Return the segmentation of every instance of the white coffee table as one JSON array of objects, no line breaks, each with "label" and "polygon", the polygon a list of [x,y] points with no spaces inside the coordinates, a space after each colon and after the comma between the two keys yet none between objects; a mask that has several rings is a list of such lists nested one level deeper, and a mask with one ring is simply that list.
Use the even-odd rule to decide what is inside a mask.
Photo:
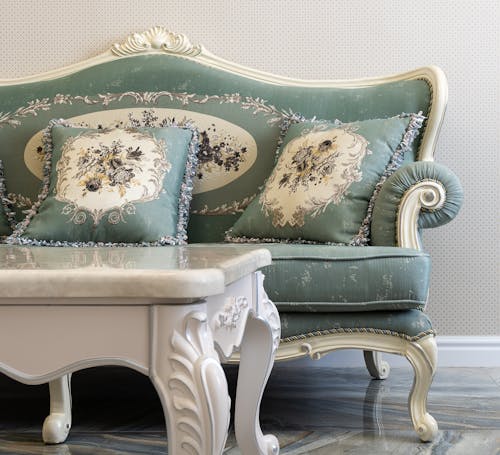
[{"label": "white coffee table", "polygon": [[250,455],[279,453],[278,440],[272,435],[263,435],[260,428],[259,411],[263,391],[272,367],[280,336],[279,315],[263,289],[263,276],[257,269],[271,263],[270,253],[266,250],[234,245],[192,245],[181,247],[135,248],[64,248],[18,247],[0,245],[0,372],[26,384],[50,383],[51,411],[43,426],[43,441],[50,443],[64,442],[71,426],[70,374],[81,369],[103,365],[124,365],[151,377],[162,403],[166,420],[169,454],[222,454],[226,440],[230,415],[230,403],[226,379],[220,363],[239,350],[240,362],[235,411],[235,432],[242,453]]}]

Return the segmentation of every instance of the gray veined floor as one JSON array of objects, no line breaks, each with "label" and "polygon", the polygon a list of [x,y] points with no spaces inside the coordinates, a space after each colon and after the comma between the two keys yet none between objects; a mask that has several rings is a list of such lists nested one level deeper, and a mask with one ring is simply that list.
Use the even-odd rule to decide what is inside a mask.
[{"label": "gray veined floor", "polygon": [[[407,410],[407,397],[412,381],[411,368],[394,368],[386,381],[371,381],[366,371],[360,368],[342,369],[317,368],[312,362],[309,368],[277,365],[271,376],[261,409],[261,420],[264,432],[273,432],[280,440],[282,454],[333,455],[337,454],[472,455],[500,454],[500,369],[439,369],[429,396],[429,409],[440,425],[439,437],[432,443],[420,443],[412,429]],[[159,401],[148,379],[138,373],[122,368],[108,367],[82,371],[73,375],[73,428],[67,443],[56,446],[44,446],[41,441],[41,425],[48,409],[48,388],[44,386],[27,386],[16,383],[4,376],[0,376],[0,454],[80,455],[89,454],[165,454],[167,450],[163,416]],[[230,455],[240,454],[231,433],[224,453]],[[230,391],[234,393],[236,369],[231,367],[228,371]]]}]

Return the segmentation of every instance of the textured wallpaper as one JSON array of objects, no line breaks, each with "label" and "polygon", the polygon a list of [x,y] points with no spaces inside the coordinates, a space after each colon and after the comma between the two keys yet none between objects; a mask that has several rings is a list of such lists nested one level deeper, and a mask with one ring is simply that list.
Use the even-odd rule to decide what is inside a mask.
[{"label": "textured wallpaper", "polygon": [[364,0],[317,0],[313,1],[275,0],[232,1],[228,0],[185,0],[179,1],[151,0],[144,2],[93,0],[0,0],[0,78],[15,78],[72,64],[106,50],[112,43],[122,41],[129,33],[160,25],[188,35],[194,43],[201,43],[215,54],[244,65],[292,77],[323,79],[354,78],[395,73],[434,63],[443,68],[448,77],[450,90],[448,110],[437,151],[437,160],[451,167],[461,178],[465,191],[465,204],[458,218],[452,224],[425,232],[425,246],[434,258],[429,312],[439,333],[443,335],[500,335],[499,204],[499,150],[500,86],[499,37],[500,8],[497,0],[423,0],[419,2],[395,0],[368,2]]}]

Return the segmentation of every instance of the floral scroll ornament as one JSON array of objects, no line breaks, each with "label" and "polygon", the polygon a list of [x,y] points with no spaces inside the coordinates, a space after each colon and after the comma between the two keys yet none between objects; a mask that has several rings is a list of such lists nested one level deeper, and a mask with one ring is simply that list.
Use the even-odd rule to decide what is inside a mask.
[{"label": "floral scroll ornament", "polygon": [[[239,138],[213,124],[204,130],[200,131],[200,139],[198,157],[198,168],[196,174],[197,179],[201,180],[209,174],[218,170],[223,170],[226,172],[237,172],[241,164],[245,162],[247,151],[247,146],[240,143]],[[129,125],[139,128],[150,127],[162,127],[171,124],[176,119],[166,117],[160,119],[154,109],[147,109],[141,112],[141,118],[135,117],[129,113]]]},{"label": "floral scroll ornament", "polygon": [[329,204],[340,204],[352,183],[361,180],[362,175],[360,169],[361,162],[368,152],[368,143],[365,138],[355,133],[352,127],[339,127],[313,131],[292,140],[285,146],[259,200],[265,213],[272,218],[272,224],[276,227],[293,226],[304,226],[306,216],[315,217],[325,211]]},{"label": "floral scroll ornament", "polygon": [[[234,93],[219,95],[199,95],[194,93],[165,91],[143,92],[128,91],[117,93],[100,93],[93,95],[74,95],[58,93],[52,97],[32,100],[12,111],[0,112],[0,128],[8,127],[15,128],[21,126],[25,118],[38,116],[41,111],[51,111],[55,105],[74,105],[81,104],[91,106],[101,106],[107,108],[124,101],[130,102],[137,105],[157,105],[164,100],[177,103],[182,106],[193,105],[203,105],[208,103],[227,104],[237,104],[244,110],[250,111],[254,114],[261,114],[267,117],[267,124],[271,126],[286,121],[293,121],[298,115],[294,112],[281,109],[259,97],[255,98]],[[215,170],[236,171],[247,158],[248,151],[245,144],[240,144],[235,136],[227,137],[227,132],[219,131],[217,132],[206,130],[206,139],[201,145],[200,164],[196,176],[198,180],[202,180]],[[248,204],[248,200],[233,201],[217,207],[202,207],[192,213],[215,215],[241,213]],[[32,205],[24,202],[29,197],[23,194],[9,194],[9,198],[17,209]],[[39,147],[37,152],[41,162],[44,158],[43,149]],[[138,47],[128,49],[133,53],[134,48],[140,53],[140,45],[136,43]],[[127,50],[124,43],[123,52]],[[140,126],[145,126],[142,120]],[[157,119],[160,124],[162,119]]]},{"label": "floral scroll ornament", "polygon": [[125,221],[124,215],[132,215],[136,212],[134,203],[151,201],[159,198],[165,174],[170,171],[171,165],[166,159],[164,141],[155,139],[150,133],[129,129],[124,130],[110,129],[99,131],[86,131],[67,139],[63,144],[61,157],[56,166],[58,176],[55,191],[55,199],[67,203],[62,210],[62,214],[69,216],[72,223],[81,224],[86,222],[88,215],[92,216],[93,224],[97,225],[106,214],[109,224],[117,224]]},{"label": "floral scroll ornament", "polygon": [[236,328],[244,310],[248,307],[248,301],[246,297],[242,296],[236,297],[230,297],[227,302],[224,306],[223,310],[218,314],[217,327],[223,327],[229,330]]}]

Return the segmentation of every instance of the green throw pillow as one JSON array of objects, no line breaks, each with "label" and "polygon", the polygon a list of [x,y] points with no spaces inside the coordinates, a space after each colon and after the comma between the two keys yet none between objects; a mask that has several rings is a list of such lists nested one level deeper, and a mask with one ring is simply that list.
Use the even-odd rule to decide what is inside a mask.
[{"label": "green throw pillow", "polygon": [[155,128],[100,129],[78,128],[56,119],[50,123],[44,134],[45,167],[43,187],[38,199],[24,220],[8,240],[9,243],[22,244],[63,246],[122,245],[152,245],[181,244],[186,242],[186,229],[192,190],[192,180],[197,162],[198,133],[189,125],[173,125]]},{"label": "green throw pillow", "polygon": [[4,238],[12,233],[12,229],[14,222],[14,214],[10,206],[9,202],[7,198],[7,193],[4,174],[3,162],[4,161],[0,160],[0,239],[4,239]]},{"label": "green throw pillow", "polygon": [[261,193],[249,205],[235,224],[225,235],[228,242],[268,242],[287,241],[309,243],[326,243],[346,245],[366,245],[369,241],[369,231],[374,201],[383,182],[400,166],[405,152],[410,146],[423,122],[424,117],[419,114],[404,114],[396,117],[368,120],[345,124],[339,122],[307,121],[292,124],[288,129],[277,152],[277,162]]}]

